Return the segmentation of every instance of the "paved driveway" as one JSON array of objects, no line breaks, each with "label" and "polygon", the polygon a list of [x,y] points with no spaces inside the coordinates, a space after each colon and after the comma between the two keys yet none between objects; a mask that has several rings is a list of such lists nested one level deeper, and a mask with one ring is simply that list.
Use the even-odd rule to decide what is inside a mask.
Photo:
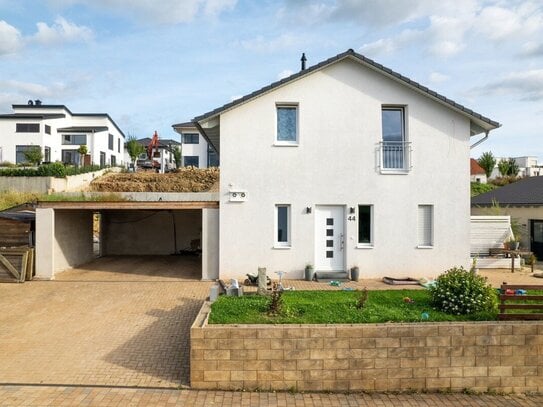
[{"label": "paved driveway", "polygon": [[59,274],[56,281],[34,281],[21,284],[0,284],[0,383],[8,383],[170,387],[189,386],[189,328],[209,290],[211,283],[196,281],[192,271],[184,274],[181,270],[184,265],[190,269],[190,260],[170,258],[121,258],[100,259],[80,269]]}]

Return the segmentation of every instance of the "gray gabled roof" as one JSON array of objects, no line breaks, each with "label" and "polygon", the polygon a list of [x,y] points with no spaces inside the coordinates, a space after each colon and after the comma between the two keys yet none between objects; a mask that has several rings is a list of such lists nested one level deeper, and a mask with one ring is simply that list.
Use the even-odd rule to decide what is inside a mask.
[{"label": "gray gabled roof", "polygon": [[350,49],[346,51],[299,72],[271,84],[249,94],[208,112],[194,118],[192,122],[200,122],[218,115],[225,111],[235,107],[272,90],[325,67],[338,61],[348,57],[353,58],[382,73],[424,94],[433,99],[478,121],[485,123],[490,130],[501,126],[499,123],[476,112],[422,85]]},{"label": "gray gabled roof", "polygon": [[514,183],[506,185],[489,192],[476,196],[471,199],[472,206],[490,206],[495,201],[502,205],[543,205],[543,176],[535,176],[533,177],[527,177]]}]

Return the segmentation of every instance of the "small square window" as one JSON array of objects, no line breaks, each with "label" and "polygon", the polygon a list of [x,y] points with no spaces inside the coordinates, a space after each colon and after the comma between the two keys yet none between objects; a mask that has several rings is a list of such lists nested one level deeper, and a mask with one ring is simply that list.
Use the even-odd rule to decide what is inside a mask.
[{"label": "small square window", "polygon": [[371,205],[358,205],[358,243],[362,245],[370,245],[373,243],[372,230],[372,209],[373,209]]},{"label": "small square window", "polygon": [[333,253],[335,252],[331,251],[326,251],[326,258],[333,258]]},{"label": "small square window", "polygon": [[326,221],[326,225],[331,226],[333,226],[334,222],[334,219],[332,218],[327,218]]},{"label": "small square window", "polygon": [[333,229],[327,229],[326,232],[326,236],[333,236]]},{"label": "small square window", "polygon": [[327,240],[326,243],[326,247],[333,247],[333,240]]}]

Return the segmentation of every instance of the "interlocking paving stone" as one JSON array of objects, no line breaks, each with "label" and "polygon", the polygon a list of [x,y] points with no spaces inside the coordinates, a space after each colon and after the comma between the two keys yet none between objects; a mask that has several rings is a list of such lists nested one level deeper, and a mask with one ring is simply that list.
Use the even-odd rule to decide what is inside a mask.
[{"label": "interlocking paving stone", "polygon": [[[177,271],[188,263],[183,259],[139,258],[138,273],[127,273],[134,264],[131,258],[107,259],[109,266],[104,268],[101,261],[94,262],[82,269],[60,273],[56,281],[33,281],[22,284],[0,284],[0,383],[53,384],[171,387],[189,386],[189,345],[190,327],[209,291],[211,283],[194,280],[190,274]],[[92,274],[93,265],[98,271]]]},{"label": "interlocking paving stone", "polygon": [[483,406],[502,407],[537,407],[543,405],[543,395],[471,395],[458,393],[440,394],[405,394],[361,393],[345,394],[311,393],[296,394],[288,393],[205,391],[186,390],[78,387],[12,386],[0,386],[0,405],[5,406],[95,406],[228,406],[294,406],[298,407],[329,406],[344,406],[447,407],[470,406],[479,407]]}]

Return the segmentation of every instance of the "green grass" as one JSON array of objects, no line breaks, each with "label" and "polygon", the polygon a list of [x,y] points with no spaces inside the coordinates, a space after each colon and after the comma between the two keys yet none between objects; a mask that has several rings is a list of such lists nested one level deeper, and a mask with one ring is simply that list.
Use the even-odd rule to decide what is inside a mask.
[{"label": "green grass", "polygon": [[128,199],[117,193],[85,194],[69,194],[55,193],[51,194],[27,193],[10,190],[8,191],[0,191],[0,211],[19,205],[30,202],[41,201],[103,201],[107,202],[114,201],[125,201]]},{"label": "green grass", "polygon": [[[313,324],[336,323],[372,323],[395,322],[421,322],[424,311],[429,314],[428,322],[443,321],[496,320],[497,313],[489,312],[460,316],[451,315],[433,309],[430,303],[430,294],[425,290],[393,290],[369,291],[368,299],[363,309],[355,308],[360,292],[339,291],[300,291],[284,292],[283,297],[283,312],[278,316],[269,316],[266,309],[270,298],[253,295],[246,295],[242,297],[231,297],[221,296],[212,304],[209,324]],[[411,305],[403,301],[404,297],[409,297],[415,301]]]}]

